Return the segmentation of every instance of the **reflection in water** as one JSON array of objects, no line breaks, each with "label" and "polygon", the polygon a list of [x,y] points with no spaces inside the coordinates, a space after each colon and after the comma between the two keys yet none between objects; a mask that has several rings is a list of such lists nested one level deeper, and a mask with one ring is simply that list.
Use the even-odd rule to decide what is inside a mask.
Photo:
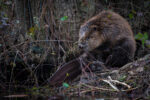
[{"label": "reflection in water", "polygon": [[119,98],[115,96],[109,96],[105,94],[100,94],[93,96],[89,95],[79,96],[70,96],[58,95],[52,96],[51,94],[47,94],[40,96],[40,94],[31,95],[31,93],[27,92],[25,93],[21,92],[17,93],[19,92],[16,93],[12,92],[2,92],[1,90],[0,95],[0,100],[130,100],[126,98],[128,97],[120,96],[118,96],[122,98]]},{"label": "reflection in water", "polygon": [[0,100],[129,100],[126,98],[120,98],[122,99],[116,98],[101,98],[90,96],[81,97],[77,96],[72,97],[62,96],[49,96],[45,97],[41,96],[31,96],[27,95],[29,96],[25,96],[23,97],[22,95],[22,97],[18,95],[18,97],[16,96],[11,96],[13,97],[9,96],[2,96],[1,95]]}]

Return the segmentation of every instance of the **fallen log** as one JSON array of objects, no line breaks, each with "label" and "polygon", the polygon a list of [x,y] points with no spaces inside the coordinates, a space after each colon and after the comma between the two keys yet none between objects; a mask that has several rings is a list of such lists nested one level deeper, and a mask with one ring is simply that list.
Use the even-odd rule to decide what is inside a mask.
[{"label": "fallen log", "polygon": [[63,82],[69,81],[72,80],[78,76],[81,72],[81,70],[79,58],[77,58],[69,62],[64,65],[61,66],[52,76],[49,80],[49,85],[54,86],[61,86]]}]

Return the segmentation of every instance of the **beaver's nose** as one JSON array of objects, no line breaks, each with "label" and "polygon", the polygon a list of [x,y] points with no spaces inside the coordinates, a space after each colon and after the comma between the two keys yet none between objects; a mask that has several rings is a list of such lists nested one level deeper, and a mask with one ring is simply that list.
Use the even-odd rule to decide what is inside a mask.
[{"label": "beaver's nose", "polygon": [[78,44],[79,48],[83,49],[84,47],[85,49],[86,43],[80,43]]}]

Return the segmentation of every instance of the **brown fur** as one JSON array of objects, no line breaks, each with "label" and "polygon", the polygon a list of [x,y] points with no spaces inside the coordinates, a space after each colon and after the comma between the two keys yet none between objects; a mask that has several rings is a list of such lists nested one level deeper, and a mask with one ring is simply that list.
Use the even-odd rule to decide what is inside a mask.
[{"label": "brown fur", "polygon": [[[85,51],[92,52],[98,51],[101,52],[97,54],[103,54],[100,56],[104,57],[106,65],[111,66],[115,66],[119,67],[123,65],[132,60],[133,57],[136,49],[136,45],[131,27],[130,26],[126,20],[118,14],[114,12],[110,11],[102,11],[101,13],[93,17],[87,21],[82,25],[81,25],[79,33],[79,47],[83,48]],[[106,52],[108,53],[106,55],[105,52]],[[106,51],[110,51],[108,52]]]}]

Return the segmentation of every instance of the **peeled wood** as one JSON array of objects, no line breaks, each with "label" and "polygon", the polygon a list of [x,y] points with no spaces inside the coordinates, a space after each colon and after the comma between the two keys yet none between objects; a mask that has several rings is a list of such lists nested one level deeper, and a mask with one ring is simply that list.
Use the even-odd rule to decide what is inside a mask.
[{"label": "peeled wood", "polygon": [[69,62],[64,65],[61,66],[54,74],[51,78],[50,77],[49,84],[52,86],[61,86],[63,82],[72,80],[76,77],[81,73],[81,70],[79,58],[77,58]]}]

